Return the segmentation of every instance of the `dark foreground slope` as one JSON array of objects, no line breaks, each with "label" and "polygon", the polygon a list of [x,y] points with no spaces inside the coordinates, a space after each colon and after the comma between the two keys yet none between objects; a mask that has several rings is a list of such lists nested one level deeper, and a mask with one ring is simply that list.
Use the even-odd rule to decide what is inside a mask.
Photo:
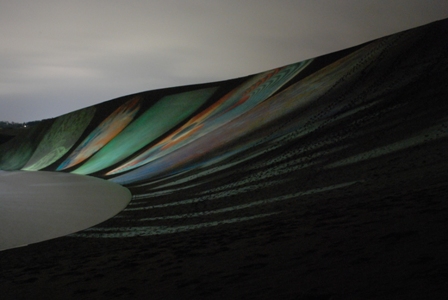
[{"label": "dark foreground slope", "polygon": [[[0,253],[0,289],[6,298],[15,299],[36,297],[61,298],[248,299],[444,299],[448,292],[448,233],[446,229],[448,220],[448,101],[448,22],[442,21],[391,36],[344,51],[248,77],[224,82],[143,93],[118,99],[42,123],[36,133],[2,145],[2,168],[76,172],[113,180],[129,187],[134,196],[130,205],[119,215],[99,225],[76,234]],[[102,132],[109,130],[104,140],[94,138]]]}]

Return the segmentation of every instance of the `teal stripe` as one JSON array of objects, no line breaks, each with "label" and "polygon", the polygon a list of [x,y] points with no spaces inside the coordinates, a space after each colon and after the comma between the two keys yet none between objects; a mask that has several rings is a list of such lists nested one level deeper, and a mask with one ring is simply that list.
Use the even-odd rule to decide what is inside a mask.
[{"label": "teal stripe", "polygon": [[45,168],[56,161],[68,152],[82,134],[92,119],[96,110],[95,107],[89,107],[57,118],[42,140],[31,158],[22,170],[35,171]]},{"label": "teal stripe", "polygon": [[209,88],[172,95],[164,97],[152,106],[143,114],[128,126],[118,135],[80,167],[72,172],[78,174],[88,174],[96,172],[108,167],[126,158],[156,139],[183,121],[188,117],[207,101],[210,96],[215,92],[217,87]]}]

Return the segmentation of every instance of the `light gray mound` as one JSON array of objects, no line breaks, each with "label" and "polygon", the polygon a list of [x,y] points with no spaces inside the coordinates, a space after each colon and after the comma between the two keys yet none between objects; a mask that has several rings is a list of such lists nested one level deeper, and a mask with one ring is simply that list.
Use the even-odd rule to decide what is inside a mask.
[{"label": "light gray mound", "polygon": [[130,201],[131,197],[129,190],[115,183],[96,178],[65,173],[47,172],[32,172],[16,171],[10,172],[0,171],[0,250],[18,247],[62,236],[82,230],[102,222],[112,217],[124,209]]}]

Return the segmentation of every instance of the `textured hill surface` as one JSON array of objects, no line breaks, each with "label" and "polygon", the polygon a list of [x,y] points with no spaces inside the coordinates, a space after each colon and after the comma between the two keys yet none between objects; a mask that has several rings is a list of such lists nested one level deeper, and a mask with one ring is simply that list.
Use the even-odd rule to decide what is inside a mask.
[{"label": "textured hill surface", "polygon": [[1,252],[0,290],[7,298],[24,299],[34,296],[80,298],[235,299],[442,299],[448,294],[448,233],[446,229],[448,220],[448,84],[448,24],[446,20],[389,36],[342,51],[246,77],[226,81],[145,92],[123,97],[42,122],[27,134],[0,145],[0,169],[69,172],[103,178],[127,186],[134,195],[130,205],[115,217],[101,224],[69,236]]}]

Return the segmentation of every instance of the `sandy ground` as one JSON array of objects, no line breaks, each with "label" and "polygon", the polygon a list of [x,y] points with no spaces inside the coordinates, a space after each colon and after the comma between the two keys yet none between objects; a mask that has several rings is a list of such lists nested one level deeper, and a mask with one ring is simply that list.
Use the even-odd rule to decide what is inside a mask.
[{"label": "sandy ground", "polygon": [[[448,217],[448,175],[445,169],[447,141],[442,140],[437,143],[390,155],[328,172],[305,171],[295,175],[295,181],[304,185],[303,191],[317,186],[324,187],[338,182],[350,182],[354,177],[362,180],[346,187],[306,194],[299,197],[249,208],[251,216],[275,211],[280,213],[268,217],[168,234],[121,238],[64,237],[0,253],[1,274],[0,286],[4,299],[50,298],[55,299],[113,299],[274,299],[444,299],[448,292],[448,235],[446,228]],[[98,226],[113,229],[122,220],[118,216]],[[257,194],[248,193],[237,199],[241,203],[250,203]],[[263,191],[274,194],[288,188],[289,184]],[[191,206],[184,206],[183,211],[187,213]],[[413,158],[427,157],[425,162]],[[164,225],[163,219],[154,225]],[[161,199],[159,203],[175,200]],[[208,221],[206,216],[197,222]]]}]

